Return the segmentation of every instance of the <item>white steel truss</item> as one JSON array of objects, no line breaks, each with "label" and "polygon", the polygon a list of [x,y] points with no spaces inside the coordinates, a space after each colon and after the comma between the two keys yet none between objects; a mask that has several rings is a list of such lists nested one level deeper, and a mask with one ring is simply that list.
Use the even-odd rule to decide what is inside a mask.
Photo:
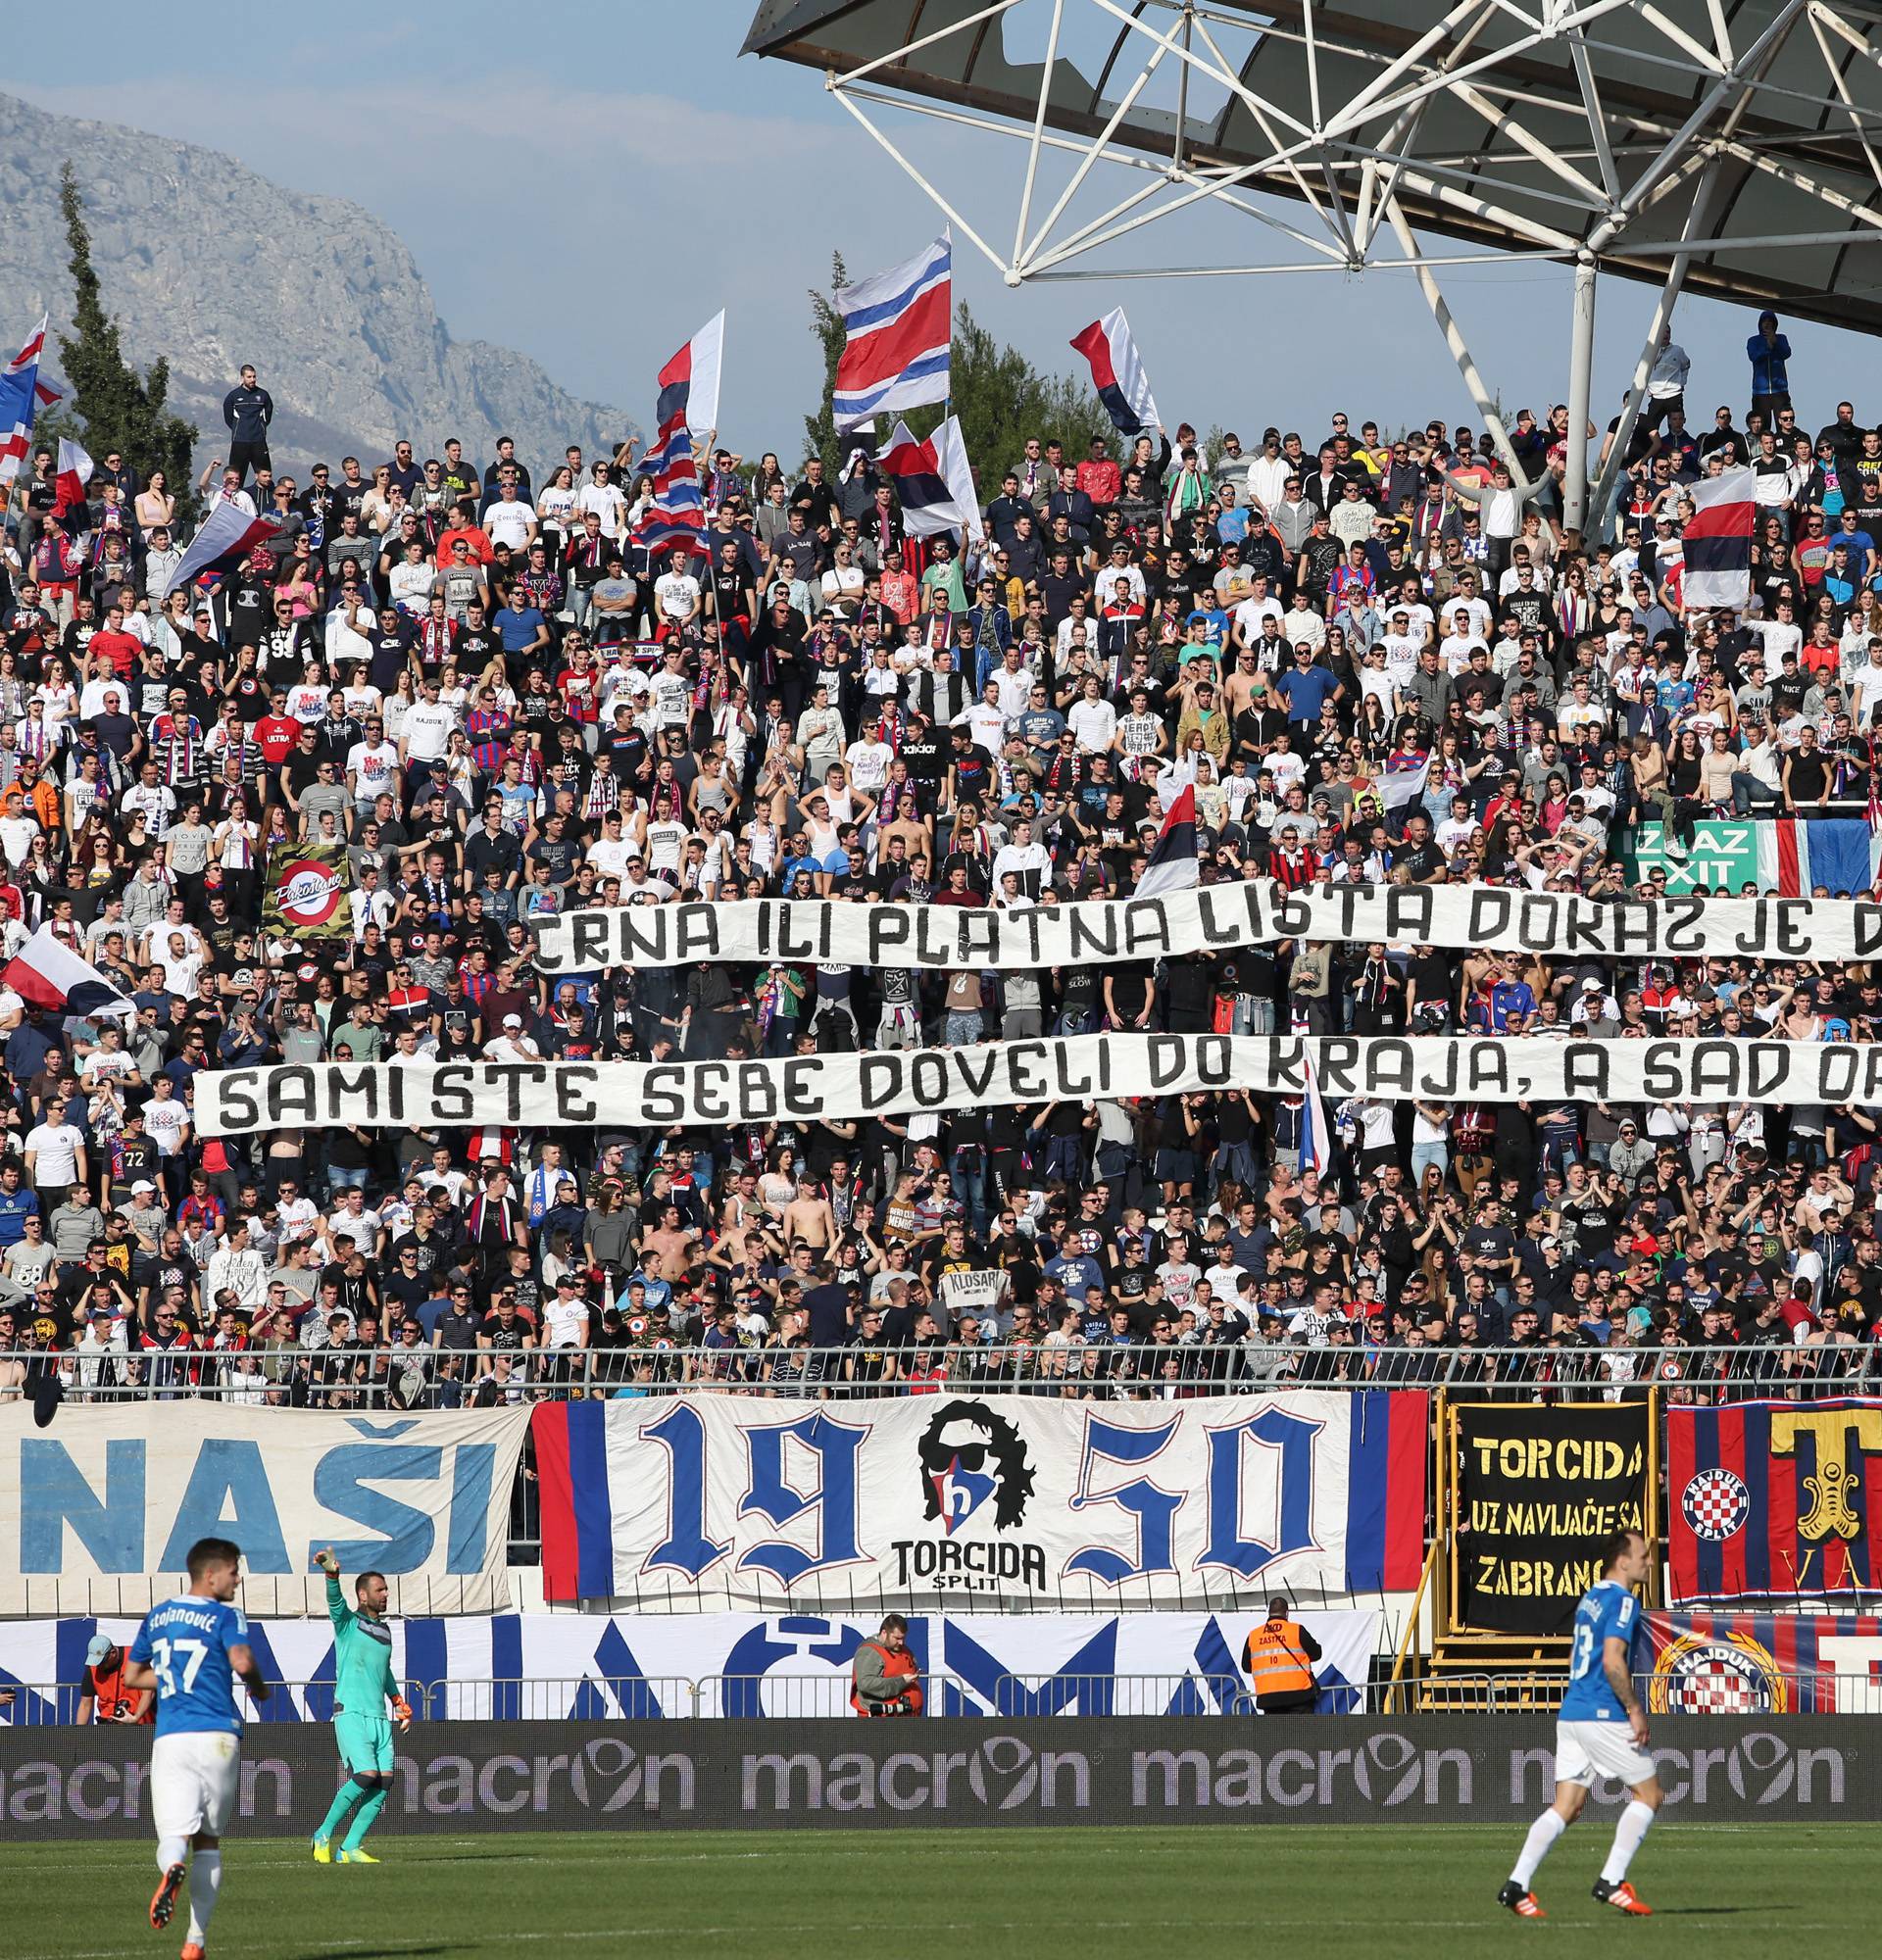
[{"label": "white steel truss", "polygon": [[[1446,268],[1525,259],[1562,262],[1577,269],[1569,399],[1587,403],[1597,275],[1603,269],[1658,283],[1657,334],[1684,287],[1758,299],[1805,295],[1797,310],[1827,318],[1847,286],[1856,325],[1882,328],[1882,261],[1849,249],[1882,239],[1882,5],[1864,0],[1476,0],[1399,13],[1436,15],[1423,27],[1315,0],[767,0],[747,46],[822,66],[826,88],[1012,286],[1030,280],[1412,270],[1498,446],[1509,448],[1439,280]],[[1019,145],[1012,220],[974,222],[884,125],[906,115]],[[1225,251],[1153,266],[1141,257],[1148,228],[1206,210],[1221,214]],[[1587,493],[1585,450],[1573,442],[1564,501],[1578,528]],[[1092,81],[1064,53],[1100,35],[1109,56]],[[1242,250],[1247,221],[1284,249],[1277,260]],[[862,18],[873,36],[864,59],[842,53]],[[1637,366],[1627,419],[1643,398],[1652,341]],[[998,53],[1022,42],[1045,50],[1033,65]]]}]

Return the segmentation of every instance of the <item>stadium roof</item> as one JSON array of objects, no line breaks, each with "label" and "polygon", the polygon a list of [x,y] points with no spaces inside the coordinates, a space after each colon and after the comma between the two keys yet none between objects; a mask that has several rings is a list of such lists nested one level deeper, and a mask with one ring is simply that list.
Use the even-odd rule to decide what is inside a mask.
[{"label": "stadium roof", "polygon": [[[1413,0],[763,0],[744,49],[823,70],[829,87],[1014,284],[1027,278],[1460,264],[1525,256],[1572,261],[1661,283],[1674,266],[1691,289],[1842,326],[1882,329],[1882,0],[1470,0],[1450,9]],[[1019,214],[1011,250],[993,246],[873,122],[870,111],[887,106],[1000,134],[1012,141]],[[1144,263],[1140,227],[1198,206],[1216,210],[1222,253],[1159,267]],[[1116,202],[1087,217],[1098,165],[1129,173]],[[1442,257],[1413,243],[1413,230],[1451,243]],[[1264,259],[1246,243],[1252,222],[1263,232]],[[1054,169],[1076,179],[1065,193],[1051,183]]]}]

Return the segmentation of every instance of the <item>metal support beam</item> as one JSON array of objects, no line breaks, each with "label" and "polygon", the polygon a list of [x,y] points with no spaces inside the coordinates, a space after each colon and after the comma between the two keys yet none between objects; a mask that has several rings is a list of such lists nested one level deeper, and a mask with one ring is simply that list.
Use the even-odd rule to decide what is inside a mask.
[{"label": "metal support beam", "polygon": [[1417,279],[1432,316],[1445,339],[1476,410],[1501,456],[1519,482],[1525,476],[1503,422],[1461,332],[1427,263],[1419,255],[1414,235],[1397,198],[1386,200],[1385,213],[1407,260],[1414,262]]},{"label": "metal support beam", "polygon": [[1588,499],[1588,428],[1591,391],[1598,272],[1597,263],[1592,253],[1579,255],[1574,270],[1570,362],[1567,400],[1569,421],[1566,470],[1563,488],[1563,529],[1578,537],[1584,528]]}]

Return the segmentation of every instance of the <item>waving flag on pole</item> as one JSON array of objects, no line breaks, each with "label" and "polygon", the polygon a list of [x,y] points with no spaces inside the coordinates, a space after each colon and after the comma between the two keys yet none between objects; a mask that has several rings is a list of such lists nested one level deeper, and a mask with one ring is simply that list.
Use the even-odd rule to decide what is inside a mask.
[{"label": "waving flag on pole", "polygon": [[1332,1161],[1332,1134],[1324,1102],[1315,1080],[1311,1060],[1304,1061],[1306,1085],[1301,1115],[1300,1168],[1303,1174],[1311,1170],[1322,1176],[1329,1171]]},{"label": "waving flag on pole", "polygon": [[1153,898],[1168,892],[1195,889],[1199,882],[1194,786],[1187,783],[1170,805],[1135,895],[1139,898]]},{"label": "waving flag on pole", "polygon": [[832,301],[849,336],[833,383],[832,404],[835,425],[840,432],[881,412],[896,412],[948,400],[951,328],[951,240],[945,233],[916,257],[837,292]]},{"label": "waving flag on pole", "polygon": [[69,1015],[111,1014],[134,1015],[135,1008],[115,984],[60,939],[50,924],[42,924],[0,974],[0,982],[35,1006],[64,1009]]},{"label": "waving flag on pole", "polygon": [[972,477],[957,418],[947,417],[927,440],[917,441],[901,421],[897,422],[886,450],[878,460],[878,467],[893,483],[902,506],[906,532],[913,538],[957,531],[975,522],[979,514]]},{"label": "waving flag on pole", "polygon": [[724,316],[722,309],[659,370],[656,426],[663,434],[679,421],[701,435],[718,428]]},{"label": "waving flag on pole", "polygon": [[1690,489],[1695,511],[1683,533],[1683,597],[1686,608],[1744,608],[1751,598],[1751,554],[1755,514],[1753,469],[1728,467],[1715,478],[1702,479]]},{"label": "waving flag on pole", "polygon": [[93,459],[77,442],[63,438],[59,444],[56,474],[54,514],[62,517],[71,510],[83,508],[86,502],[86,489],[94,470]]},{"label": "waving flag on pole", "polygon": [[641,463],[653,481],[653,500],[632,539],[651,555],[679,546],[698,556],[710,556],[704,542],[705,507],[690,432],[680,419],[668,430],[660,447]]},{"label": "waving flag on pole", "polygon": [[63,398],[61,392],[39,381],[38,374],[50,316],[44,316],[16,357],[0,374],[0,484],[10,484],[25,462],[38,407],[50,407]]},{"label": "waving flag on pole", "polygon": [[281,535],[281,527],[270,516],[250,516],[234,502],[219,501],[211,510],[165,586],[165,596],[182,587],[203,573],[231,570],[247,553],[258,547],[273,545]]},{"label": "waving flag on pole", "polygon": [[1157,407],[1122,309],[1116,309],[1081,330],[1069,343],[1090,365],[1094,386],[1119,433],[1132,436],[1142,429],[1162,426]]}]

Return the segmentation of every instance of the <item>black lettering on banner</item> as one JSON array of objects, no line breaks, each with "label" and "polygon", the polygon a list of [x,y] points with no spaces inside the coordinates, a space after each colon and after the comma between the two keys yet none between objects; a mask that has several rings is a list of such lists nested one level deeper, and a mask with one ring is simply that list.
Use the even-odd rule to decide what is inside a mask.
[{"label": "black lettering on banner", "polygon": [[1277,938],[1311,938],[1314,919],[1311,896],[1304,891],[1288,892],[1277,890],[1273,909],[1273,926]]},{"label": "black lettering on banner", "polygon": [[1750,931],[1739,936],[1733,943],[1734,950],[1745,955],[1762,954],[1767,948],[1769,928],[1769,913],[1766,902],[1759,899],[1752,901]]},{"label": "black lettering on banner", "polygon": [[645,1121],[651,1124],[685,1122],[687,1115],[684,1069],[678,1064],[664,1063],[649,1066],[643,1081],[642,1102]]},{"label": "black lettering on banner", "polygon": [[1001,931],[1007,914],[988,908],[960,908],[961,963],[965,966],[985,966],[995,963]]},{"label": "black lettering on banner", "polygon": [[486,1079],[505,1092],[507,1114],[505,1120],[512,1125],[520,1124],[526,1120],[523,1108],[524,1094],[527,1088],[546,1083],[551,1079],[549,1065],[542,1063],[500,1065],[487,1073]]},{"label": "black lettering on banner", "polygon": [[1862,1105],[1871,1105],[1882,1098],[1882,1046],[1866,1043],[1858,1051],[1863,1060],[1863,1076],[1859,1097]]},{"label": "black lettering on banner", "polygon": [[1774,951],[1780,954],[1796,956],[1808,952],[1811,936],[1808,930],[1808,918],[1812,901],[1806,899],[1780,898],[1774,901],[1776,933]]},{"label": "black lettering on banner", "polygon": [[1413,1065],[1413,1054],[1410,1042],[1391,1038],[1379,1038],[1370,1043],[1365,1054],[1364,1094],[1369,1097],[1391,1097],[1408,1095],[1411,1091]]},{"label": "black lettering on banner", "polygon": [[1882,948],[1882,906],[1872,902],[1857,901],[1853,907],[1854,957],[1866,957]]},{"label": "black lettering on banner", "polygon": [[1558,942],[1558,920],[1563,903],[1573,904],[1549,894],[1524,894],[1520,902],[1518,915],[1518,944],[1526,950],[1541,952],[1553,950]]},{"label": "black lettering on banner", "polygon": [[1738,1102],[1745,1095],[1744,1066],[1745,1062],[1744,1044],[1725,1039],[1697,1041],[1691,1050],[1686,1081],[1678,1088],[1657,1096],[1657,1100],[1713,1100]]},{"label": "black lettering on banner", "polygon": [[[1199,887],[1194,895],[1202,937],[1206,946],[1234,946],[1262,939],[1260,884],[1252,881],[1236,887]],[[1233,914],[1239,909],[1244,916],[1238,920]]]},{"label": "black lettering on banner", "polygon": [[1043,958],[1041,953],[1041,937],[1042,923],[1048,916],[1047,907],[1033,906],[1016,913],[1009,911],[1003,914],[1005,932],[1010,936],[1016,929],[1025,941],[1025,964],[1034,967],[1056,963]]},{"label": "black lettering on banner", "polygon": [[662,905],[642,905],[615,911],[619,944],[616,963],[627,965],[643,964],[660,967],[671,963],[670,935],[671,907]]},{"label": "black lettering on banner", "polygon": [[1167,1089],[1181,1078],[1187,1065],[1187,1044],[1184,1037],[1172,1035],[1152,1035],[1147,1038],[1148,1072],[1153,1088],[1160,1090]]},{"label": "black lettering on banner", "polygon": [[1513,894],[1499,890],[1472,890],[1469,895],[1466,940],[1471,945],[1481,947],[1494,943],[1507,927],[1513,902]]},{"label": "black lettering on banner", "polygon": [[1325,1095],[1341,1097],[1367,1093],[1362,1072],[1364,1051],[1362,1042],[1346,1037],[1324,1038],[1319,1044],[1317,1062],[1318,1086]]},{"label": "black lettering on banner", "polygon": [[695,1119],[711,1122],[737,1120],[725,1098],[724,1092],[729,1085],[730,1071],[728,1064],[718,1061],[705,1061],[694,1065],[692,1077],[692,1110]]},{"label": "black lettering on banner", "polygon": [[929,907],[923,906],[916,911],[916,953],[918,963],[926,968],[943,968],[957,964],[955,955],[959,926],[955,908],[949,908],[943,920],[935,920]]},{"label": "black lettering on banner", "polygon": [[949,1071],[945,1055],[923,1050],[913,1056],[908,1069],[908,1090],[918,1106],[927,1109],[944,1107],[949,1100]]},{"label": "black lettering on banner", "polygon": [[1307,1086],[1307,1063],[1308,1052],[1305,1042],[1298,1037],[1264,1037],[1267,1054],[1267,1076],[1277,1094],[1303,1094]]},{"label": "black lettering on banner", "polygon": [[1832,1104],[1846,1103],[1851,1100],[1860,1072],[1859,1052],[1853,1046],[1840,1043],[1818,1047],[1811,1055],[1816,1067],[1817,1082],[1812,1092],[1799,1094],[1796,1100]]},{"label": "black lettering on banner", "polygon": [[904,1085],[904,1062],[898,1054],[865,1054],[860,1057],[859,1076],[859,1098],[867,1114],[887,1107],[901,1100]]},{"label": "black lettering on banner", "polygon": [[564,1064],[553,1078],[557,1119],[562,1125],[590,1126],[600,1120],[596,1098],[599,1087],[599,1078],[593,1065]]},{"label": "black lettering on banner", "polygon": [[338,1064],[330,1064],[323,1086],[326,1111],[333,1117],[370,1124],[375,1123],[381,1118],[378,1090],[386,1071],[378,1064],[365,1064],[351,1068]]},{"label": "black lettering on banner", "polygon": [[677,958],[682,962],[697,959],[718,959],[721,956],[719,929],[720,909],[718,906],[702,903],[688,903],[677,906]]},{"label": "black lettering on banner", "polygon": [[778,935],[778,956],[785,959],[817,959],[822,952],[820,942],[823,935],[815,928],[807,932],[793,930],[800,918],[799,907],[786,908],[779,922]]},{"label": "black lettering on banner", "polygon": [[262,1109],[257,1100],[260,1072],[252,1069],[240,1069],[210,1078],[214,1083],[219,1100],[221,1126],[227,1133],[237,1133],[262,1128],[264,1119]]},{"label": "black lettering on banner", "polygon": [[1028,1102],[1047,1099],[1049,1088],[1045,1076],[1034,1072],[1035,1068],[1042,1068],[1046,1059],[1046,1044],[1040,1041],[1024,1040],[1009,1044],[1005,1051],[1008,1097],[1015,1102]]},{"label": "black lettering on banner", "polygon": [[1650,906],[1622,906],[1614,907],[1612,915],[1613,944],[1610,950],[1616,955],[1638,954],[1647,955],[1655,951],[1659,923]]},{"label": "black lettering on banner", "polygon": [[[1680,1064],[1679,1051],[1665,1044],[1651,1042],[1645,1045],[1641,1060],[1642,1090],[1646,1099],[1658,1102],[1683,1101],[1699,1095],[1696,1083],[1699,1067],[1694,1068],[1694,1082],[1689,1082]],[[1731,1052],[1721,1058],[1728,1068],[1735,1068],[1735,1043],[1706,1043],[1701,1047],[1721,1048]]]},{"label": "black lettering on banner", "polygon": [[948,1057],[968,1092],[972,1102],[987,1101],[987,1092],[1003,1057],[1002,1048],[986,1044],[979,1047],[948,1051]]},{"label": "black lettering on banner", "polygon": [[785,1111],[793,1116],[810,1117],[820,1113],[821,1100],[817,1093],[818,1066],[812,1058],[798,1057],[787,1060],[783,1072],[783,1100]]},{"label": "black lettering on banner", "polygon": [[1665,951],[1674,954],[1705,954],[1708,937],[1702,925],[1704,903],[1695,896],[1672,896],[1661,903],[1661,942]]},{"label": "black lettering on banner", "polygon": [[320,1109],[316,1078],[312,1066],[290,1064],[270,1072],[266,1087],[267,1114],[270,1127],[311,1124],[322,1121],[323,1112]]},{"label": "black lettering on banner", "polygon": [[[1609,1099],[1610,1065],[1611,1043],[1596,1042],[1568,1042],[1561,1050],[1563,1065],[1563,1096],[1568,1099],[1604,1101]],[[1500,1045],[1489,1044],[1494,1051],[1501,1053]]]},{"label": "black lettering on banner", "polygon": [[1606,949],[1610,936],[1610,925],[1614,912],[1625,909],[1625,904],[1610,907],[1569,897],[1565,901],[1563,953],[1574,955],[1586,952],[1599,953]]},{"label": "black lettering on banner", "polygon": [[[1054,1067],[1054,1081],[1051,1093],[1059,1099],[1085,1098],[1093,1093],[1094,1083],[1090,1074],[1076,1074],[1073,1070],[1073,1053],[1071,1043],[1065,1040],[1059,1040],[1043,1045]],[[1100,1036],[1099,1055],[1101,1062],[1109,1051]],[[1046,1089],[1027,1093],[1027,1100],[1047,1094]]]},{"label": "black lettering on banner", "polygon": [[477,1114],[475,1087],[476,1071],[473,1065],[465,1063],[445,1063],[436,1068],[431,1081],[431,1121],[437,1123],[460,1124],[473,1121]]},{"label": "black lettering on banner", "polygon": [[735,1070],[736,1120],[742,1123],[760,1122],[773,1119],[778,1114],[776,1086],[772,1070],[763,1060],[740,1061]]},{"label": "black lettering on banner", "polygon": [[1789,1053],[1784,1043],[1766,1041],[1750,1043],[1749,1053],[1750,1076],[1743,1088],[1743,1097],[1757,1101],[1769,1100],[1771,1092],[1787,1082],[1789,1075]]},{"label": "black lettering on banner", "polygon": [[1192,1072],[1201,1085],[1213,1088],[1229,1086],[1233,1082],[1235,1073],[1231,1041],[1227,1036],[1208,1035],[1193,1038]]},{"label": "black lettering on banner", "polygon": [[1467,1094],[1487,1100],[1505,1100],[1510,1080],[1508,1050],[1505,1044],[1497,1041],[1472,1041],[1465,1044],[1467,1068]]},{"label": "black lettering on banner", "polygon": [[[1065,908],[1069,923],[1068,963],[1077,963],[1081,958],[1115,959],[1117,956],[1119,916],[1115,906],[1109,905],[1091,906],[1074,905]],[[1086,919],[1087,910],[1096,913],[1095,919]]]},{"label": "black lettering on banner", "polygon": [[[1448,1040],[1440,1043],[1419,1043],[1415,1053],[1420,1065],[1415,1083],[1415,1093],[1426,1100],[1449,1101],[1458,1091],[1460,1043]],[[1434,1062],[1429,1053],[1435,1049],[1440,1058]]]},{"label": "black lettering on banner", "polygon": [[1162,901],[1154,899],[1129,901],[1124,907],[1124,928],[1127,953],[1132,957],[1167,953],[1169,949],[1168,917]]},{"label": "black lettering on banner", "polygon": [[869,907],[865,915],[868,931],[868,964],[878,968],[887,963],[883,956],[890,951],[898,951],[908,946],[911,938],[912,914],[905,906],[890,905]]},{"label": "black lettering on banner", "polygon": [[1386,894],[1387,922],[1384,936],[1389,939],[1408,938],[1419,940],[1429,936],[1434,912],[1435,893],[1425,887],[1389,887]]}]

